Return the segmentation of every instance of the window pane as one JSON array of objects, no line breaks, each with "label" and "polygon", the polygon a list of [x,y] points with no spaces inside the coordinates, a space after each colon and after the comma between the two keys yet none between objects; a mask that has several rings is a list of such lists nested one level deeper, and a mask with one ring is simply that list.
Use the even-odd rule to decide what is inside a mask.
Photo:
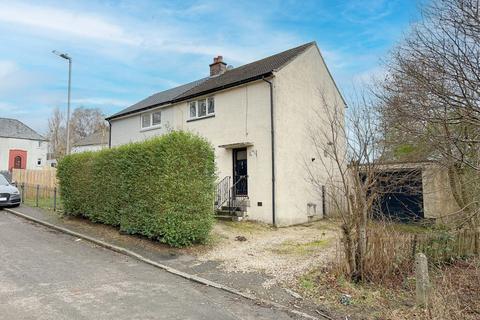
[{"label": "window pane", "polygon": [[150,126],[150,114],[146,114],[142,115],[142,128],[145,128]]},{"label": "window pane", "polygon": [[161,113],[159,110],[158,112],[154,112],[152,115],[152,125],[159,125],[161,122]]},{"label": "window pane", "polygon": [[206,107],[206,100],[204,99],[198,101],[199,111],[198,110],[199,114],[198,115],[199,117],[206,116],[207,112]]},{"label": "window pane", "polygon": [[208,114],[212,114],[216,112],[215,111],[214,99],[215,98],[212,97],[208,98]]},{"label": "window pane", "polygon": [[195,118],[197,116],[196,113],[196,102],[194,101],[192,102],[190,102],[190,118]]}]

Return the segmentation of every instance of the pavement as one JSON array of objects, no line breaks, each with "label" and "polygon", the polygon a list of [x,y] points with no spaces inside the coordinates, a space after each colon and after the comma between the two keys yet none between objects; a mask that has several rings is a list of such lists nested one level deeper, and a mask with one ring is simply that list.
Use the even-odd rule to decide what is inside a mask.
[{"label": "pavement", "polygon": [[[186,319],[298,319],[292,315],[280,310],[259,305],[250,300],[244,299],[221,290],[192,282],[131,258],[97,246],[82,240],[27,221],[0,210],[0,319]],[[20,207],[19,211],[29,211]],[[165,255],[172,256],[166,251]]]}]

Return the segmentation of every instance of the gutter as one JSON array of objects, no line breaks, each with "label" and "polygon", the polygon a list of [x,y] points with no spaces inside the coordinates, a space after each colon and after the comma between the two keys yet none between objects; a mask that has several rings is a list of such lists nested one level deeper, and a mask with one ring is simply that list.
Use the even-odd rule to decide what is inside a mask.
[{"label": "gutter", "polygon": [[261,79],[269,84],[270,94],[270,113],[271,135],[271,144],[272,174],[271,172],[272,178],[272,222],[273,226],[276,226],[276,212],[275,207],[276,209],[275,194],[275,146],[274,123],[274,113],[273,90],[273,83],[263,77]]}]

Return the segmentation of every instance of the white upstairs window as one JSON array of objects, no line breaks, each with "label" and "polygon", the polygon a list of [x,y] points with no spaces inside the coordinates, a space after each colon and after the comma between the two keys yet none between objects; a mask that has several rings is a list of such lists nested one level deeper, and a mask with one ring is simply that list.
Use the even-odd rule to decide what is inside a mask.
[{"label": "white upstairs window", "polygon": [[209,98],[205,98],[194,101],[190,101],[188,104],[189,120],[192,120],[204,118],[211,117],[215,115],[215,104],[214,97],[207,97]]}]

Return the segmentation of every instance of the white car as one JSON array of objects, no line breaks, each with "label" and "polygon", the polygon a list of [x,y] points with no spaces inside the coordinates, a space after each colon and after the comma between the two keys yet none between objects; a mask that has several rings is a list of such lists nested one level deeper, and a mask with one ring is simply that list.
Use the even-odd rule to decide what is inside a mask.
[{"label": "white car", "polygon": [[10,184],[5,177],[1,174],[0,175],[0,208],[3,207],[17,207],[19,206],[21,202],[21,198],[19,190],[15,186]]}]

